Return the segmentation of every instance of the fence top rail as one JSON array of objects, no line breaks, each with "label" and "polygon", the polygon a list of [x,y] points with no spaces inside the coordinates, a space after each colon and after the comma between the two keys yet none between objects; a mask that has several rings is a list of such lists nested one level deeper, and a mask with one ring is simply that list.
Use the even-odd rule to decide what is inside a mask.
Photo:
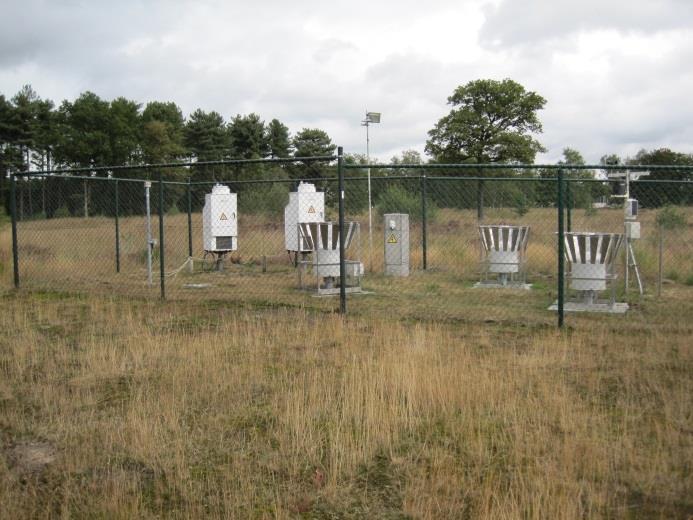
[{"label": "fence top rail", "polygon": [[[418,175],[370,176],[371,182],[402,180],[418,180],[425,179],[432,181],[455,182],[453,181],[474,182],[556,182],[559,177],[508,177],[450,176],[429,176]],[[242,185],[309,182],[313,183],[338,182],[338,177],[321,177],[323,178],[263,179],[231,180],[179,181],[163,180],[164,185],[199,186],[219,184],[236,185]],[[13,177],[72,180],[141,183],[149,182],[158,183],[158,179],[148,179],[136,178],[84,176],[60,174],[56,175],[42,172],[38,173],[33,172],[29,175],[13,174]],[[630,181],[634,184],[668,184],[693,185],[693,180],[669,179],[640,179]],[[568,183],[617,183],[621,179],[607,178],[576,178],[564,177],[564,181]],[[356,176],[352,177],[345,177],[345,182],[358,181],[368,181],[368,176]]]},{"label": "fence top rail", "polygon": [[[318,182],[335,182],[339,179],[336,177],[326,177],[324,178],[301,178],[287,179],[283,178],[269,179],[231,180],[217,179],[219,180],[194,181],[190,182],[186,181],[178,181],[162,180],[164,185],[196,186],[203,185],[228,184],[232,185],[239,184],[256,184],[279,183]],[[127,178],[117,177],[97,177],[59,174],[61,175],[55,175],[47,173],[33,173],[29,175],[23,175],[17,174],[12,176],[17,177],[64,180],[74,180],[89,181],[142,183],[149,182],[153,184],[158,184],[158,179]],[[417,179],[420,177],[410,176],[400,177],[401,178],[412,178]],[[381,177],[385,179],[393,179],[399,177],[392,177]]]},{"label": "fence top rail", "polygon": [[244,184],[264,184],[309,182],[314,183],[328,181],[336,182],[339,178],[335,177],[330,177],[328,178],[300,178],[288,179],[284,178],[270,179],[257,179],[235,180],[216,180],[194,181],[190,182],[190,185],[195,186],[221,184],[233,185]]},{"label": "fence top rail", "polygon": [[[345,169],[355,170],[378,169],[397,169],[420,170],[452,169],[467,170],[473,169],[482,170],[555,170],[574,171],[579,170],[630,171],[676,171],[693,172],[693,165],[602,165],[554,164],[511,164],[489,163],[429,163],[425,164],[344,164]],[[259,164],[287,164],[303,162],[331,162],[337,159],[336,155],[316,156],[281,158],[249,159],[233,159],[209,161],[156,163],[152,164],[101,166],[94,166],[75,168],[62,168],[39,171],[31,171],[9,172],[10,176],[22,177],[31,176],[63,174],[88,173],[92,174],[100,172],[112,173],[116,171],[148,170],[164,168],[192,168],[210,166]]]},{"label": "fence top rail", "polygon": [[[499,181],[512,182],[520,181],[531,182],[557,182],[558,176],[546,177],[490,177],[468,176],[429,176],[425,175],[403,175],[381,176],[371,176],[370,179],[373,182],[389,180],[405,180],[409,179],[414,180],[426,179],[432,181],[488,181],[495,182]],[[639,179],[630,181],[631,183],[644,184],[676,184],[693,185],[693,180],[669,179]],[[617,178],[578,178],[564,177],[564,181],[570,183],[616,183],[621,181]],[[345,177],[345,181],[366,181],[370,178],[366,176],[360,176],[356,177]],[[324,181],[337,181],[336,177],[334,178],[322,178],[317,180]],[[315,179],[303,179],[303,181],[315,181]],[[257,181],[244,181],[247,182],[259,182]]]},{"label": "fence top rail", "polygon": [[124,171],[132,170],[182,167],[191,168],[206,166],[226,165],[265,164],[284,164],[302,162],[331,162],[337,159],[337,156],[332,155],[330,156],[316,156],[281,158],[249,159],[233,159],[209,161],[156,163],[152,164],[128,165],[102,166],[96,166],[73,168],[63,168],[34,172],[26,170],[19,172],[10,172],[9,176],[33,176],[39,174],[60,174],[83,173]]},{"label": "fence top rail", "polygon": [[[426,179],[434,181],[474,181],[495,182],[499,181],[512,182],[522,181],[531,182],[556,182],[559,178],[555,176],[551,177],[480,177],[476,176],[472,177],[456,176],[427,176]],[[637,180],[630,180],[631,184],[674,184],[693,185],[693,180],[667,179],[639,179]],[[569,183],[618,183],[622,179],[612,178],[576,178],[564,177],[564,182]],[[371,180],[378,179],[387,179],[391,177],[372,177]],[[417,178],[412,175],[410,178]]]},{"label": "fence top rail", "polygon": [[[30,174],[12,174],[13,177],[17,178],[19,177],[33,179],[37,178],[42,179],[69,180],[94,181],[118,182],[141,183],[147,182],[154,183],[158,183],[158,179],[127,178],[119,177],[110,177],[86,176],[62,174],[56,174],[40,172],[33,172]],[[187,185],[187,182],[175,181],[164,181],[164,184],[174,184]]]},{"label": "fence top rail", "polygon": [[596,165],[560,164],[512,164],[490,163],[429,163],[427,164],[345,164],[343,168],[350,169],[412,169],[416,170],[451,169],[509,170],[562,170],[566,171],[575,170],[634,171],[680,171],[693,172],[693,165]]},{"label": "fence top rail", "polygon": [[[186,185],[196,186],[220,184],[229,184],[233,185],[242,184],[257,184],[290,183],[309,182],[313,183],[326,182],[337,182],[339,177],[322,177],[318,178],[287,178],[232,180],[224,179],[197,181],[178,181],[162,180],[165,185]],[[33,172],[30,174],[23,175],[18,173],[13,175],[13,177],[31,178],[40,178],[73,180],[92,181],[117,181],[135,183],[142,183],[147,182],[158,183],[158,179],[111,177],[84,176],[64,174],[55,175],[51,173],[41,172]],[[374,181],[383,180],[402,180],[409,179],[418,180],[424,177],[419,175],[395,175],[391,176],[375,176],[370,179]],[[357,177],[345,177],[345,181],[349,181],[360,180],[365,181],[369,178],[365,176]],[[476,179],[471,177],[441,177],[441,179],[463,179],[465,180]]]}]

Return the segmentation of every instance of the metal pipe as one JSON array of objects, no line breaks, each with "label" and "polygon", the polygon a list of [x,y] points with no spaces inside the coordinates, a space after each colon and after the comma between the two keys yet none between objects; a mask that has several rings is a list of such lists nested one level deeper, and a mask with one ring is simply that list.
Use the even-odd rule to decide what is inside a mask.
[{"label": "metal pipe", "polygon": [[119,225],[119,186],[117,178],[115,181],[115,219],[115,243],[116,265],[116,272],[120,274],[120,248]]},{"label": "metal pipe", "polygon": [[[194,167],[216,165],[249,164],[280,163],[313,162],[323,161],[327,162],[336,160],[336,156],[308,156],[304,157],[278,158],[254,159],[234,159],[211,161],[159,163],[151,164],[129,165],[94,166],[79,168],[66,168],[47,170],[42,173],[47,174],[51,173],[55,174],[85,172],[95,173],[101,171],[114,171],[118,170],[123,171],[159,168]],[[27,170],[13,175],[33,175],[33,172]]]},{"label": "metal pipe", "polygon": [[[345,169],[423,169],[458,169],[462,170],[475,169],[506,169],[511,170],[532,169],[557,170],[563,168],[574,170],[590,170],[617,171],[636,170],[693,172],[693,166],[663,165],[569,165],[539,164],[486,164],[468,163],[430,164],[425,165],[417,164],[393,164],[344,165]],[[334,161],[336,156],[319,156],[317,157],[305,157],[262,159],[232,160],[162,163],[138,165],[127,165],[54,169],[39,173],[28,171],[18,172],[11,175],[22,176],[30,175],[37,176],[55,174],[65,174],[87,172],[129,171],[155,168],[196,167],[200,166],[234,164],[275,163],[287,163],[317,161]],[[599,179],[585,179],[585,181],[604,182]],[[658,181],[661,182],[674,182],[685,183],[690,181],[680,180],[682,181]],[[119,179],[141,182],[141,179]],[[657,180],[637,182],[658,182]],[[181,181],[176,184],[185,184]]]},{"label": "metal pipe", "polygon": [[84,218],[88,218],[88,186],[86,178],[83,181],[83,202]]},{"label": "metal pipe", "polygon": [[625,251],[624,276],[625,292],[627,296],[629,289],[630,251],[630,239],[629,235],[626,231],[626,223],[625,214],[628,203],[629,205],[630,193],[630,175],[628,170],[625,175],[625,192],[623,208],[624,206],[624,224],[623,224],[625,240]]},{"label": "metal pipe", "polygon": [[558,295],[558,301],[557,305],[558,315],[558,327],[561,328],[564,326],[564,270],[565,266],[564,251],[564,187],[563,169],[558,169],[557,188],[558,236],[558,277],[557,275],[558,285],[557,289]]},{"label": "metal pipe", "polygon": [[193,254],[192,231],[192,219],[191,215],[192,211],[192,198],[190,178],[188,178],[187,187],[187,214],[188,236],[188,254],[191,259]]},{"label": "metal pipe", "polygon": [[422,254],[423,270],[427,270],[427,178],[425,172],[421,177],[422,201]]},{"label": "metal pipe", "polygon": [[158,180],[159,186],[159,236],[160,270],[160,287],[161,299],[165,300],[165,252],[164,219],[165,208],[164,207],[164,185],[161,172],[159,172]]},{"label": "metal pipe", "polygon": [[477,217],[478,221],[482,221],[484,217],[484,201],[483,196],[484,180],[480,178],[477,182]]},{"label": "metal pipe", "polygon": [[150,192],[151,182],[147,180],[144,185],[145,189],[146,222],[147,254],[147,277],[148,285],[152,285],[153,282],[152,277],[152,252],[153,244],[152,240],[151,221]]},{"label": "metal pipe", "polygon": [[566,229],[568,232],[572,231],[572,206],[573,204],[571,186],[570,181],[565,183],[566,197]]},{"label": "metal pipe", "polygon": [[533,169],[556,170],[564,169],[579,170],[627,171],[655,170],[662,171],[693,171],[693,166],[655,165],[581,165],[555,164],[515,164],[493,163],[429,163],[424,165],[420,164],[375,164],[345,165],[346,169],[362,169],[366,168],[381,169],[454,169],[467,170],[471,169],[514,170],[529,170]]},{"label": "metal pipe", "polygon": [[343,148],[340,146],[338,149],[338,166],[339,216],[339,244],[340,250],[339,254],[340,270],[340,314],[346,314],[346,281],[345,248],[345,235],[344,180]]},{"label": "metal pipe", "polygon": [[[493,177],[463,176],[428,176],[428,180],[443,181],[459,181],[472,182],[480,180],[493,182],[500,181],[527,182],[548,182],[555,181],[557,177]],[[253,184],[282,183],[315,182],[314,178],[305,178],[303,179],[258,179],[238,181],[234,181],[233,184]],[[690,185],[691,180],[639,179],[636,183],[643,184]],[[390,176],[371,177],[377,179],[395,180],[417,178],[417,175],[398,175]],[[448,165],[427,165],[409,165],[410,169],[426,169],[430,168],[443,169],[448,168]],[[607,184],[617,182],[609,179],[580,179],[580,183],[596,183]],[[117,178],[120,182],[141,183],[147,179],[133,178]],[[212,185],[218,183],[215,181],[196,181],[190,185]],[[84,179],[83,176],[61,174],[61,179]],[[346,178],[345,181],[354,181],[367,180],[366,175]],[[188,182],[175,181],[164,181],[165,184],[186,186]],[[345,170],[354,169],[364,169],[363,165],[352,165],[344,164]],[[320,178],[320,182],[337,182],[337,177]],[[91,177],[90,181],[108,181],[113,179],[101,177]],[[693,167],[680,167],[672,170],[679,170],[693,173]],[[47,177],[49,173],[35,173],[30,174],[35,177]],[[402,167],[402,165],[384,165],[385,169],[393,169]],[[576,182],[566,178],[565,183]],[[383,165],[371,165],[372,169]],[[498,169],[493,164],[489,169]],[[10,176],[20,176],[14,173]],[[450,168],[456,166],[451,164]]]},{"label": "metal pipe", "polygon": [[658,241],[658,275],[657,294],[658,298],[661,297],[662,284],[663,272],[663,227],[660,222],[658,228],[659,234]]},{"label": "metal pipe", "polygon": [[[367,180],[368,202],[369,233],[369,268],[372,273],[373,270],[373,259],[372,252],[373,248],[372,231],[372,205],[371,182],[371,170],[369,167],[367,170]],[[367,137],[367,162],[370,162],[369,151],[369,122],[367,119],[365,124]]]},{"label": "metal pipe", "polygon": [[18,247],[17,224],[16,190],[16,177],[10,176],[9,180],[10,182],[10,206],[11,216],[12,238],[13,262],[13,266],[14,284],[15,288],[19,288],[20,284],[19,271]]},{"label": "metal pipe", "polygon": [[20,204],[19,211],[19,220],[22,221],[24,220],[24,183],[20,183],[19,200]]}]

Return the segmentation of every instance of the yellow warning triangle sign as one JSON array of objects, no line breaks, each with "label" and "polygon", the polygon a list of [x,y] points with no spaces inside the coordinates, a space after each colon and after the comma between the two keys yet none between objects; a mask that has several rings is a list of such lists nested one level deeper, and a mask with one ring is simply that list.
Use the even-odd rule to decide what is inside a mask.
[{"label": "yellow warning triangle sign", "polygon": [[394,233],[391,233],[387,240],[387,243],[394,244],[398,243],[397,242],[397,239]]},{"label": "yellow warning triangle sign", "polygon": [[222,211],[221,217],[220,215],[220,220],[228,220],[226,215]]},{"label": "yellow warning triangle sign", "polygon": [[308,213],[315,213],[315,208],[311,205],[308,210]]}]

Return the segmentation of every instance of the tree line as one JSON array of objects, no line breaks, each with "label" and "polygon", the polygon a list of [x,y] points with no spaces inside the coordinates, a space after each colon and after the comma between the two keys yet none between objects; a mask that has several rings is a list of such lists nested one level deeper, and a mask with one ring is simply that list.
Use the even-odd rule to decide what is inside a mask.
[{"label": "tree line", "polygon": [[279,157],[330,156],[336,148],[327,133],[317,128],[305,128],[291,136],[288,127],[276,118],[265,124],[258,114],[238,115],[227,121],[216,111],[196,110],[186,118],[174,102],[152,101],[143,106],[138,102],[121,97],[108,101],[91,92],[85,92],[73,101],[64,100],[57,108],[51,100],[42,98],[27,84],[9,100],[0,93],[0,166],[5,170],[49,170],[55,168],[83,168],[93,166],[150,164],[191,159],[201,161]]},{"label": "tree line", "polygon": [[[133,166],[177,162],[199,162],[232,159],[254,159],[332,156],[336,148],[328,134],[319,128],[304,128],[292,136],[287,126],[275,118],[267,123],[257,114],[237,115],[227,121],[217,112],[197,109],[186,118],[174,102],[153,101],[144,105],[121,96],[108,102],[92,92],[85,92],[73,101],[63,100],[58,107],[50,99],[42,99],[31,86],[27,85],[9,99],[0,93],[0,172],[38,171],[105,166]],[[190,168],[168,168],[165,179],[194,181],[311,178],[325,177],[333,168],[325,162],[306,162],[286,165],[268,164],[230,167],[213,165]],[[42,183],[40,195],[30,191],[27,200],[23,193],[20,199],[21,206],[40,207],[40,211],[50,218],[59,208],[66,208],[70,214],[79,214],[84,203],[79,199],[93,198],[93,207],[103,208],[112,195],[113,187],[104,187],[98,190],[67,182],[55,183]],[[166,207],[181,205],[182,189],[168,189]],[[142,169],[118,172],[118,177],[150,177],[154,171]],[[120,209],[127,214],[141,211],[140,202],[130,204],[125,198]],[[195,187],[193,196],[195,208],[200,205],[205,187]],[[46,184],[53,185],[46,200]],[[7,207],[7,193],[2,199]],[[104,204],[97,203],[103,197]]]},{"label": "tree line", "polygon": [[[319,128],[304,128],[292,136],[287,126],[275,118],[266,123],[258,114],[238,115],[227,121],[219,112],[196,110],[186,118],[174,102],[153,101],[145,105],[122,97],[109,101],[87,91],[73,101],[63,100],[58,107],[50,99],[43,99],[27,84],[9,99],[0,93],[0,172],[124,165],[134,166],[161,163],[322,156],[333,156],[336,147],[327,133]],[[543,131],[538,114],[547,103],[543,97],[510,79],[498,80],[481,79],[459,86],[447,100],[452,109],[429,130],[425,149],[431,160],[427,162],[416,151],[406,151],[390,160],[390,164],[480,163],[507,164],[508,170],[483,170],[435,171],[460,176],[527,176],[551,179],[553,171],[532,170],[512,171],[513,163],[534,163],[536,154],[546,150],[536,137]],[[166,178],[192,181],[319,178],[334,174],[334,165],[308,162],[288,165],[258,164],[240,166],[216,165],[166,169]],[[550,205],[556,200],[550,183],[507,183],[501,196],[519,206]],[[663,148],[651,151],[641,150],[635,157],[622,159],[613,154],[602,156],[601,163],[692,165],[693,156]],[[70,214],[78,214],[80,203],[91,195],[79,186],[64,183],[50,193],[58,202],[46,205],[44,183],[40,210],[50,217],[60,206],[66,206]],[[574,183],[574,204],[587,207],[594,199],[608,195],[608,187],[601,183]],[[571,170],[568,165],[585,165],[580,151],[566,147],[560,162],[566,165],[570,177],[587,181],[595,178],[596,171]],[[171,189],[167,194],[166,207],[182,204],[182,190]],[[651,178],[692,179],[690,172],[653,173]],[[657,195],[656,205],[679,202],[688,195]],[[417,173],[411,170],[392,168],[378,173],[394,175]],[[345,159],[352,164],[366,164],[364,155],[352,154]],[[119,177],[151,175],[152,170],[117,173]],[[199,205],[205,187],[195,188],[195,205]],[[124,212],[140,212],[139,203],[128,209],[126,201]],[[111,197],[110,188],[92,196]],[[458,201],[455,205],[467,206],[473,202]],[[27,204],[34,205],[31,193]],[[375,185],[374,194],[383,189]]]}]

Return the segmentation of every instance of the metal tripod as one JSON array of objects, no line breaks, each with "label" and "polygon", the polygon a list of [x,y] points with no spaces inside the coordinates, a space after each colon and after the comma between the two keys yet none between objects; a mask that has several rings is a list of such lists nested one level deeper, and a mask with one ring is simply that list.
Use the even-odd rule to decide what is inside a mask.
[{"label": "metal tripod", "polygon": [[[625,273],[624,280],[626,293],[629,289],[629,271],[632,266],[637,280],[640,295],[642,296],[644,292],[643,285],[637,262],[632,245],[632,240],[631,236],[632,230],[628,227],[628,223],[635,222],[637,215],[637,200],[631,199],[630,188],[631,181],[636,181],[641,177],[650,175],[650,171],[640,171],[624,170],[626,171],[609,174],[609,178],[623,178],[625,182],[625,188],[624,193],[612,196],[619,198],[623,198],[625,223],[624,221],[624,236],[626,241],[625,252]],[[629,205],[632,201],[635,205],[635,210]],[[636,238],[639,238],[639,227],[638,234]]]},{"label": "metal tripod", "polygon": [[632,240],[629,238],[625,240],[627,244],[625,249],[626,253],[625,277],[625,288],[627,292],[629,288],[629,271],[631,267],[635,274],[638,285],[640,295],[643,295],[644,291],[643,285],[637,262],[632,245]]}]

